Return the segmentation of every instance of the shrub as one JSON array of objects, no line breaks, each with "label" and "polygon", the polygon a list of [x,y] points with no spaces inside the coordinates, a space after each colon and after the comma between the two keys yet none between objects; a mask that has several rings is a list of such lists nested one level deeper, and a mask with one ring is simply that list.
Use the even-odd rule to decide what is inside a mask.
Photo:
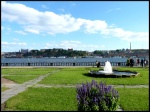
[{"label": "shrub", "polygon": [[77,86],[76,89],[77,95],[78,107],[78,111],[115,111],[117,109],[119,100],[119,95],[117,91],[111,86],[105,86],[107,85],[101,82],[99,84],[95,81],[93,79],[91,83],[87,82],[86,84],[82,84],[82,86]]}]

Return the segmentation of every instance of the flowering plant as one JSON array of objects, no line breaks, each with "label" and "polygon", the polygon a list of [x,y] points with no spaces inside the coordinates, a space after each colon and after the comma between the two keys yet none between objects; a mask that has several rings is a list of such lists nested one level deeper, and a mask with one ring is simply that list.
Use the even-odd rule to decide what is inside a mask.
[{"label": "flowering plant", "polygon": [[77,95],[78,107],[78,111],[115,111],[117,109],[119,100],[119,95],[117,91],[111,86],[105,86],[107,85],[101,82],[99,84],[95,81],[93,79],[91,83],[87,82],[86,84],[82,84],[82,86],[77,86],[76,89]]}]

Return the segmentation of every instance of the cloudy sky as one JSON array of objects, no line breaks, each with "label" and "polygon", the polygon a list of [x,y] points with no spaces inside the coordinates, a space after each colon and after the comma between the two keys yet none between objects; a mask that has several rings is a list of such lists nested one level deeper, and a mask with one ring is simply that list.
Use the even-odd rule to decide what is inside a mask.
[{"label": "cloudy sky", "polygon": [[39,1],[35,2],[25,1],[6,2],[4,0],[1,4],[1,52],[13,52],[18,51],[22,49],[28,49],[30,50],[35,49],[39,50],[42,49],[46,49],[61,48],[65,49],[72,48],[75,50],[84,50],[88,51],[101,50],[108,50],[125,49],[130,48],[130,41],[132,45],[132,49],[149,49],[149,24],[148,20],[149,15],[148,8],[149,10],[148,2],[132,2],[128,1],[116,2],[106,2],[94,1],[96,2],[88,1],[79,2],[75,1],[65,1],[60,2],[48,1],[43,2]]}]

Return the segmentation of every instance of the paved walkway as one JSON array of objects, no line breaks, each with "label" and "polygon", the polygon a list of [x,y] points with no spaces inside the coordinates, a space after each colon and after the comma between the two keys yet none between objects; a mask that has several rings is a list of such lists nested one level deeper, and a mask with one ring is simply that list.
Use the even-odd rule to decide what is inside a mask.
[{"label": "paved walkway", "polygon": [[49,76],[49,75],[59,71],[60,70],[56,70],[52,72],[51,73],[40,76],[39,77],[29,81],[22,84],[9,84],[8,86],[6,84],[2,85],[4,84],[0,85],[3,87],[3,86],[7,86],[8,87],[9,86],[11,88],[7,90],[6,90],[3,92],[1,92],[1,104],[2,104],[9,99],[9,98],[14,96],[21,92],[22,92],[27,89],[27,88],[32,86],[36,84],[46,77]]},{"label": "paved walkway", "polygon": [[[50,73],[40,76],[39,77],[29,81],[22,84],[1,84],[2,88],[4,86],[9,88],[11,89],[6,90],[3,92],[1,92],[1,104],[2,104],[9,99],[9,98],[14,96],[21,92],[22,92],[27,89],[27,88],[32,86],[33,87],[76,87],[76,85],[70,85],[72,84],[68,85],[70,84],[66,85],[50,85],[46,84],[48,85],[42,84],[36,84],[39,82],[43,79],[51,74],[53,74],[59,71],[59,70],[60,69],[56,70]],[[111,85],[115,88],[124,88],[122,87],[129,88],[149,88],[149,85],[133,85],[135,86],[131,85],[124,85],[126,86],[122,85]],[[118,111],[123,111],[119,106]]]}]

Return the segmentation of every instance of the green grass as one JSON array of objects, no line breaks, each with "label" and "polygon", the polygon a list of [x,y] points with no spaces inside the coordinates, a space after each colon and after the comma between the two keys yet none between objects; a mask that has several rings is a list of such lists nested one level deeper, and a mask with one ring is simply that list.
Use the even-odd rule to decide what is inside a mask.
[{"label": "green grass", "polygon": [[147,88],[116,88],[116,91],[117,89],[120,95],[120,105],[123,109],[125,111],[149,111],[149,89]]},{"label": "green grass", "polygon": [[[4,110],[19,110],[24,111],[22,110],[34,111],[39,110],[44,111],[48,110],[49,111],[77,111],[77,106],[76,93],[75,88],[62,88],[64,87],[56,88],[55,87],[49,88],[41,88],[43,87],[38,88],[30,87],[25,91],[9,99],[6,103],[6,109]],[[64,68],[60,69],[60,71],[50,75],[44,79],[40,82],[38,83],[45,84],[53,84],[51,85],[60,84],[74,84],[74,85],[83,83],[87,82],[85,81],[91,82],[92,80],[93,79],[99,82],[101,81],[106,82],[107,85],[121,85],[119,84],[128,85],[129,85],[149,84],[149,68],[139,68],[121,67],[117,67],[118,70],[126,70],[135,71],[140,73],[139,75],[135,77],[125,78],[110,78],[94,77],[90,77],[87,75],[89,70],[99,70],[99,68],[92,68],[85,67],[81,68]],[[148,111],[149,109],[149,97],[148,88],[116,88],[117,89],[120,95],[120,105],[123,109],[125,111]],[[35,68],[37,69],[29,68],[30,69],[25,68],[13,69],[11,68],[7,69],[3,69],[2,67],[2,74],[9,74],[10,76],[3,76],[5,77],[12,80],[16,81],[18,83],[22,83],[24,82],[32,79],[39,76],[41,74],[45,74],[50,72],[56,69],[57,68]],[[10,74],[14,75],[17,74],[17,76],[12,76]],[[31,74],[34,76],[26,76],[29,75]],[[20,74],[25,74],[21,76]]]},{"label": "green grass", "polygon": [[[21,84],[25,82],[33,79],[40,76],[41,75],[49,73],[57,68],[2,68],[1,70],[4,75],[3,77],[7,79],[11,80],[17,83]],[[6,75],[8,76],[5,76]]]},{"label": "green grass", "polygon": [[5,78],[13,81],[19,84],[23,84],[25,82],[33,79],[37,77],[40,77],[38,76],[34,76],[36,75],[32,76],[2,76]]},{"label": "green grass", "polygon": [[1,90],[2,92],[8,89],[7,87],[1,87]]},{"label": "green grass", "polygon": [[88,75],[88,71],[91,70],[100,70],[97,68],[66,68],[60,69],[62,70],[54,74],[49,76],[40,82],[38,83],[43,84],[74,84],[83,83],[81,82],[85,83],[87,81],[92,81],[92,79],[93,79],[99,82],[101,81],[106,82],[106,84],[123,85],[128,85],[145,84],[149,84],[149,73],[148,68],[137,68],[121,67],[116,68],[119,70],[126,70],[135,71],[141,74],[137,75],[139,76],[132,77],[120,78],[122,77],[118,78],[114,78],[98,77],[99,76],[95,77],[91,77]]},{"label": "green grass", "polygon": [[23,92],[18,94],[18,95],[13,97],[8,100],[6,104],[6,109],[4,110],[13,110],[30,111],[64,111],[73,111],[77,110],[77,106],[76,93],[75,88],[28,88],[27,90]]},{"label": "green grass", "polygon": [[1,74],[8,75],[42,75],[50,72],[56,69],[57,68],[1,68]]},{"label": "green grass", "polygon": [[[76,92],[76,88],[53,88],[55,87],[49,88],[36,88],[30,87],[25,91],[21,93],[18,94],[18,95],[11,98],[6,102],[6,106],[5,110],[10,110],[31,111],[77,111],[77,107]],[[119,104],[124,111],[147,111],[149,110],[149,106],[148,89],[146,88],[114,88],[119,92],[120,98],[120,104]]]}]

